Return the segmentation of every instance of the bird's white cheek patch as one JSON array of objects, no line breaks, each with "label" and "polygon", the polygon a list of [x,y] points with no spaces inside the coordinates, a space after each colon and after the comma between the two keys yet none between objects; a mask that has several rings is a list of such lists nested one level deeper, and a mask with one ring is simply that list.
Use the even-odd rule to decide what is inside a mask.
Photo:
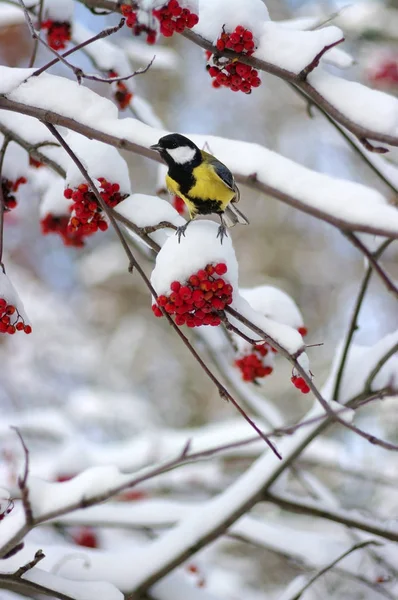
[{"label": "bird's white cheek patch", "polygon": [[167,149],[168,153],[175,162],[179,164],[183,164],[189,162],[194,158],[196,151],[192,148],[188,146],[183,146],[173,149]]}]

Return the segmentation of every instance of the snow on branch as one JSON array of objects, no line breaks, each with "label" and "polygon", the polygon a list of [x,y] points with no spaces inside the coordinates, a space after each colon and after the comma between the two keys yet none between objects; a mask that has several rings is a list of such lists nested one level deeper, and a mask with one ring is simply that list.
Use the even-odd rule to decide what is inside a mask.
[{"label": "snow on branch", "polygon": [[[273,196],[286,203],[344,230],[365,232],[390,237],[398,237],[398,211],[387,203],[386,199],[374,190],[359,184],[338,179],[312,171],[256,144],[208,136],[193,135],[192,139],[200,146],[207,142],[216,156],[230,167],[238,181]],[[39,78],[29,79],[5,96],[0,97],[0,108],[17,112],[66,127],[83,135],[156,160],[158,158],[148,147],[157,141],[165,132],[150,127],[134,119],[118,120],[117,109],[111,102],[100,97],[89,89],[81,87],[75,82],[43,73]],[[14,70],[3,67],[6,82],[8,71]],[[55,88],[58,92],[57,97],[52,93]]]}]

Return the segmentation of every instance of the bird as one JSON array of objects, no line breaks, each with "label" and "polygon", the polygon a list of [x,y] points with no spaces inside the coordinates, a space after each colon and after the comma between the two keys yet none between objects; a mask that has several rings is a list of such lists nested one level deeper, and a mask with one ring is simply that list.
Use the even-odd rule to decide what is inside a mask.
[{"label": "bird", "polygon": [[190,217],[186,224],[176,229],[179,243],[191,221],[195,219],[197,215],[217,214],[221,218],[217,236],[222,244],[224,236],[227,236],[226,227],[233,227],[236,223],[249,224],[247,218],[234,206],[240,200],[240,193],[233,176],[229,168],[212,155],[200,149],[188,138],[178,133],[173,133],[161,137],[157,144],[150,146],[151,149],[157,151],[168,166],[168,172],[166,176],[166,184],[169,191],[183,200],[187,206]]}]

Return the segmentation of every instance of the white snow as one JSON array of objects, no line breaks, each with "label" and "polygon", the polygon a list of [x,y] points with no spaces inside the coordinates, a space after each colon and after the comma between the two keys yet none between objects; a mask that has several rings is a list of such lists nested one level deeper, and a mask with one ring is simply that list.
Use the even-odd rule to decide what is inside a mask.
[{"label": "white snow", "polygon": [[20,7],[9,4],[2,2],[0,5],[0,21],[1,27],[6,27],[10,25],[20,24],[25,23],[25,17],[23,12]]},{"label": "white snow", "polygon": [[35,69],[19,68],[12,68],[4,66],[0,66],[0,86],[1,94],[8,94],[11,92],[26,80],[33,73]]},{"label": "white snow", "polygon": [[373,90],[359,83],[342,79],[327,72],[320,67],[308,75],[308,81],[323,97],[348,118],[359,125],[383,134],[398,136],[398,99],[379,90]]},{"label": "white snow", "polygon": [[176,281],[185,282],[189,277],[200,269],[204,269],[207,264],[227,263],[228,271],[222,278],[232,285],[235,293],[238,288],[238,266],[230,235],[224,238],[222,245],[217,237],[218,225],[214,222],[206,220],[193,221],[186,230],[185,235],[181,237],[180,244],[176,235],[172,235],[167,239],[156,258],[156,264],[151,276],[151,282],[158,295],[169,294],[171,282]]},{"label": "white snow", "polygon": [[274,22],[271,21],[264,24],[259,46],[254,55],[254,57],[265,61],[297,74],[308,65],[324,48],[344,38],[342,31],[338,28],[334,26],[326,27],[319,30],[309,31],[302,31],[287,29]]},{"label": "white snow", "polygon": [[[130,182],[127,164],[116,148],[98,141],[89,139],[81,135],[74,132],[69,132],[66,139],[67,142],[82,162],[91,177],[97,179],[103,176],[109,183],[118,183],[122,194],[130,193]],[[66,183],[70,187],[75,188],[80,184],[86,182],[84,177],[74,162],[71,159],[67,171]]]},{"label": "white snow", "polygon": [[[144,194],[132,194],[115,207],[115,211],[127,218],[139,227],[153,226],[163,221],[166,221],[178,226],[184,225],[185,221],[173,207],[170,203],[158,197]],[[160,229],[149,236],[157,243],[162,246],[169,236],[175,236],[175,231],[172,229]]]},{"label": "white snow", "polygon": [[44,20],[49,19],[60,22],[71,22],[73,17],[74,8],[74,4],[73,0],[44,0],[44,4],[43,9]]},{"label": "white snow", "polygon": [[[398,330],[382,338],[381,340],[372,346],[361,346],[354,344],[351,346],[341,382],[340,390],[339,401],[343,403],[363,392],[366,381],[368,377],[381,359],[394,345],[398,343]],[[398,384],[398,354],[396,353],[383,366],[374,380],[371,387],[372,390],[378,390],[388,386],[396,388]],[[327,381],[324,386],[323,393],[325,397],[331,398],[340,361],[342,346],[340,346],[337,351],[330,374]]]},{"label": "white snow", "polygon": [[224,27],[226,32],[231,33],[239,25],[240,25],[250,30],[255,38],[259,38],[262,32],[263,23],[270,19],[266,5],[260,0],[199,0],[199,22],[193,29],[194,32],[211,41],[215,42],[222,33]]},{"label": "white snow", "polygon": [[[23,176],[27,178],[28,174],[29,164],[28,153],[13,141],[8,144],[4,157],[2,175],[15,183],[18,178]],[[4,137],[0,132],[0,147],[3,143]]]},{"label": "white snow", "polygon": [[106,598],[106,600],[123,600],[124,596],[113,584],[103,581],[83,582],[79,580],[67,579],[45,571],[36,567],[26,573],[22,578],[51,589],[62,594],[64,594],[76,600],[96,600],[99,598]]},{"label": "white snow", "polygon": [[267,285],[250,288],[240,288],[240,293],[243,298],[248,301],[253,309],[261,313],[266,317],[283,324],[288,325],[296,329],[303,326],[303,318],[301,312],[292,298],[285,292],[275,287]]},{"label": "white snow", "polygon": [[7,276],[0,267],[0,299],[6,300],[8,304],[15,306],[23,319],[26,323],[30,322],[26,315],[26,313],[23,305],[16,290],[15,289],[8,276]]},{"label": "white snow", "polygon": [[40,216],[44,217],[51,213],[54,216],[70,216],[69,208],[72,204],[71,200],[67,200],[64,196],[65,185],[63,178],[57,177],[49,186],[43,195],[43,199],[40,205]]},{"label": "white snow", "polygon": [[[140,66],[140,67],[145,66],[151,61],[154,55],[154,48],[138,39],[122,38],[120,40],[120,47],[125,51],[126,55],[133,65]],[[182,61],[174,49],[162,46],[156,46],[156,59],[151,67],[151,70],[164,70],[177,71]]]}]

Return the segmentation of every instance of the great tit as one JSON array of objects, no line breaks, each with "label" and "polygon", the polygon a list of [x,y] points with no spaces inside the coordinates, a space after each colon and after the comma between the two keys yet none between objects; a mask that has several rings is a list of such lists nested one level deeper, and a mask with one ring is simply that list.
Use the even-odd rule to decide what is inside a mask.
[{"label": "great tit", "polygon": [[158,143],[150,147],[158,152],[169,167],[166,177],[166,184],[169,191],[183,200],[188,207],[190,219],[184,226],[178,228],[177,233],[179,241],[191,221],[198,215],[218,214],[221,222],[217,235],[222,243],[223,238],[226,234],[226,227],[232,227],[237,223],[248,224],[246,217],[236,208],[235,204],[241,197],[233,176],[229,169],[212,155],[200,149],[189,139],[179,134],[169,134],[159,139]]}]

